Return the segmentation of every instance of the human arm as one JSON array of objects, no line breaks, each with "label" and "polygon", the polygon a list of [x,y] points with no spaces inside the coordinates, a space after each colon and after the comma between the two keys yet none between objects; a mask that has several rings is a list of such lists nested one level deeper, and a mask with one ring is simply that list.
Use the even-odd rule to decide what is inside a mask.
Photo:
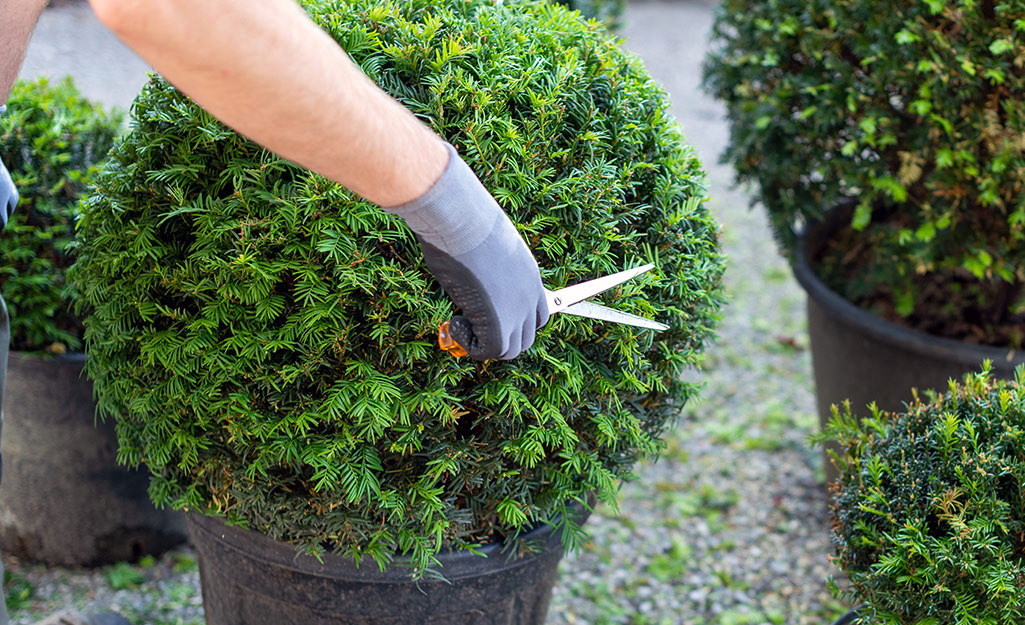
[{"label": "human arm", "polygon": [[4,0],[0,5],[0,106],[5,103],[19,71],[27,43],[40,14],[47,3],[47,0]]},{"label": "human arm", "polygon": [[340,183],[405,219],[423,245],[426,263],[470,323],[454,323],[455,334],[476,359],[515,357],[533,342],[535,330],[547,321],[548,315],[536,262],[512,223],[458,155],[408,111],[367,79],[335,42],[306,16],[293,0],[264,0],[246,3],[234,0],[89,0],[100,19],[162,75],[223,122],[272,151]]},{"label": "human arm", "polygon": [[100,20],[165,78],[229,126],[272,151],[339,183],[381,206],[396,206],[422,195],[443,172],[448,158],[442,141],[409,112],[366,78],[333,39],[315,25],[293,0],[161,0],[89,0]]}]

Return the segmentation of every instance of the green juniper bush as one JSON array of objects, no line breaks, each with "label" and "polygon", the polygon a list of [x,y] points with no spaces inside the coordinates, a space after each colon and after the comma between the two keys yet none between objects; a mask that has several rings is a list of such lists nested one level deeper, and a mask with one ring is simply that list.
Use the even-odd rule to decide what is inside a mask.
[{"label": "green juniper bush", "polygon": [[1025,97],[1025,0],[768,0],[761,2],[724,0],[712,31],[713,49],[705,64],[705,84],[727,107],[732,136],[724,158],[736,167],[739,181],[754,184],[757,198],[767,209],[784,248],[792,251],[800,227],[845,204],[850,212],[830,247],[816,262],[823,281],[845,298],[905,326],[958,340],[1016,348],[1025,346],[1025,109],[1019,104]]},{"label": "green juniper bush", "polygon": [[705,206],[700,163],[671,118],[666,94],[597,22],[584,22],[559,5],[468,0],[307,0],[301,4],[369,76],[457,148],[506,210],[534,251],[547,286],[557,288],[649,262],[659,267],[601,297],[605,304],[668,323],[664,333],[556,314],[531,349],[511,362],[457,360],[437,348],[437,328],[456,311],[422,263],[421,251],[405,224],[332,182],[274,156],[225,127],[160,78],[154,77],[134,102],[131,126],[83,209],[80,255],[72,276],[93,312],[85,325],[89,364],[101,411],[117,420],[120,462],[152,469],[151,493],[156,503],[224,517],[315,554],[328,550],[385,563],[396,552],[410,555],[417,577],[427,572],[437,551],[505,539],[541,522],[559,523],[570,546],[581,536],[567,508],[592,496],[614,505],[617,488],[639,458],[657,455],[662,434],[697,388],[680,377],[712,338],[721,300],[718,227]]},{"label": "green juniper bush", "polygon": [[0,290],[5,298],[11,319],[11,347],[16,350],[62,352],[82,348],[82,323],[73,310],[73,295],[64,275],[75,259],[72,247],[79,200],[94,177],[121,127],[122,116],[85,100],[68,78],[52,86],[46,78],[33,81],[16,83],[9,100],[7,113],[0,118],[0,158],[6,164],[20,193],[20,202],[0,240]]},{"label": "green juniper bush", "polygon": [[861,625],[1015,625],[1025,620],[1025,367],[1017,368],[1015,381],[993,380],[987,363],[981,372],[966,375],[960,383],[951,380],[948,392],[916,399],[902,415],[873,411],[872,417],[858,420],[846,405],[841,412],[834,405],[834,417],[822,438],[839,442],[846,451],[833,457],[841,475],[833,487],[833,540],[837,551],[835,560],[854,586],[849,598],[860,606]]}]

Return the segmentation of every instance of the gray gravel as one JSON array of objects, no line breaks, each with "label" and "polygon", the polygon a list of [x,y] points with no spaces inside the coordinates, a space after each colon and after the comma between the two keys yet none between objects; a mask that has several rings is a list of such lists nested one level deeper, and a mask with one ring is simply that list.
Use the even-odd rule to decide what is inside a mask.
[{"label": "gray gravel", "polygon": [[[723,243],[731,262],[725,278],[732,303],[725,311],[719,344],[709,350],[701,379],[705,384],[702,402],[686,408],[661,460],[638,468],[638,479],[623,486],[619,513],[601,506],[588,523],[591,541],[582,552],[564,558],[548,621],[549,625],[828,625],[847,608],[830,598],[824,580],[835,572],[829,562],[829,527],[820,455],[804,442],[816,424],[803,295],[774,247],[763,212],[749,209],[745,192],[731,188],[731,170],[716,163],[727,139],[722,107],[699,91],[700,65],[714,5],[711,0],[633,1],[626,14],[626,47],[642,56],[653,76],[667,87],[688,141],[697,147],[708,169],[712,208],[723,225]],[[141,567],[82,571],[27,565],[5,556],[17,588],[32,590],[30,596],[13,604],[12,623],[25,625],[61,609],[118,610],[140,625],[202,624],[202,608],[193,554],[186,548]],[[32,43],[22,76],[74,74],[88,95],[124,107],[144,80],[145,65],[98,27],[84,5],[71,3],[48,9]]]}]

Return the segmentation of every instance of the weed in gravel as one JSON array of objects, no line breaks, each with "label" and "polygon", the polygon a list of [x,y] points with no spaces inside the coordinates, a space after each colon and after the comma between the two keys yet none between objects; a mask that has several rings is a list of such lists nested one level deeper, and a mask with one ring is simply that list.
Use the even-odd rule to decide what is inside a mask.
[{"label": "weed in gravel", "polygon": [[714,443],[729,446],[733,446],[737,445],[746,438],[747,427],[747,423],[725,417],[722,409],[713,411],[713,418],[709,419],[703,426],[704,433],[709,436]]},{"label": "weed in gravel", "polygon": [[718,625],[762,625],[764,622],[764,615],[758,613],[752,612],[746,608],[736,608],[727,610],[719,614]]},{"label": "weed in gravel", "polygon": [[7,604],[8,609],[12,612],[21,610],[27,608],[31,602],[34,592],[34,588],[30,582],[22,575],[5,570],[3,577],[3,589]]},{"label": "weed in gravel", "polygon": [[638,613],[639,614],[632,615],[629,622],[629,625],[678,625],[669,617],[661,617]]},{"label": "weed in gravel", "polygon": [[684,536],[676,534],[672,537],[670,547],[660,554],[656,555],[648,565],[646,570],[656,579],[662,582],[669,582],[680,579],[694,567],[692,548]]},{"label": "weed in gravel", "polygon": [[786,283],[791,277],[790,272],[783,268],[776,266],[770,266],[762,271],[762,278],[767,282],[779,284]]},{"label": "weed in gravel", "polygon": [[105,572],[105,576],[110,586],[115,590],[121,590],[134,589],[138,587],[146,580],[146,576],[138,567],[126,562],[120,562],[108,568]]},{"label": "weed in gravel", "polygon": [[785,615],[782,610],[776,609],[769,610],[763,610],[762,614],[765,620],[773,625],[783,625],[785,622]]},{"label": "weed in gravel", "polygon": [[[150,594],[144,602],[126,610],[126,617],[135,625],[204,625],[204,620],[199,608],[201,604],[201,595],[199,589],[190,582],[179,581],[160,585],[157,592]],[[183,613],[193,612],[188,616],[183,616]]]},{"label": "weed in gravel", "polygon": [[623,623],[629,617],[630,611],[628,607],[620,602],[619,596],[622,590],[603,579],[595,579],[590,583],[581,585],[574,588],[573,594],[586,601],[591,603],[589,612],[595,616],[589,625],[613,625]]},{"label": "weed in gravel", "polygon": [[660,454],[663,461],[674,461],[682,463],[687,463],[690,459],[690,452],[685,448],[685,443],[675,436],[668,436],[665,441],[665,447]]},{"label": "weed in gravel", "polygon": [[747,591],[750,587],[750,582],[737,578],[733,572],[725,568],[715,568],[711,571],[715,577],[723,587],[732,590]]},{"label": "weed in gravel", "polygon": [[171,555],[172,563],[172,570],[178,574],[182,574],[196,571],[198,568],[198,564],[194,556],[187,553],[176,552]]},{"label": "weed in gravel", "polygon": [[750,370],[754,368],[754,359],[750,356],[751,350],[747,349],[748,346],[740,346],[736,348],[732,348],[727,344],[725,348],[709,353],[706,358],[706,362],[710,364],[719,362],[723,367],[731,369]]}]

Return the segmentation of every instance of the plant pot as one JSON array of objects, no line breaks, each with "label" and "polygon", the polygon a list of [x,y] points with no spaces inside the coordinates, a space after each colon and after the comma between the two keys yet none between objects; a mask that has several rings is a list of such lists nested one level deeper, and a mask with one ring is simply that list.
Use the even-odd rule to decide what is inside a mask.
[{"label": "plant pot", "polygon": [[148,472],[120,467],[116,461],[117,442],[112,423],[101,423],[95,414],[91,383],[82,375],[85,355],[77,354],[56,358],[12,351],[9,358],[5,396],[3,400],[2,477],[0,484],[0,545],[4,552],[48,564],[95,566],[120,561],[133,561],[145,554],[158,554],[184,541],[187,536],[183,515],[169,510],[156,510],[148,497]]},{"label": "plant pot", "polygon": [[855,609],[848,612],[835,621],[832,625],[859,625],[859,616],[856,609]]},{"label": "plant pot", "polygon": [[[842,217],[809,227],[792,259],[793,270],[798,281],[808,294],[807,312],[818,412],[823,426],[831,417],[830,406],[849,399],[854,414],[866,414],[868,404],[874,401],[881,410],[900,411],[912,398],[912,389],[946,389],[948,380],[979,369],[985,359],[991,360],[995,377],[1011,379],[1015,366],[1025,363],[1025,355],[1012,349],[975,345],[938,337],[899,326],[855,306],[828,288],[816,275],[809,262],[842,222]],[[836,471],[826,455],[826,473],[830,482],[836,478]]]},{"label": "plant pot", "polygon": [[199,563],[207,625],[278,625],[285,623],[315,625],[543,625],[563,550],[559,537],[547,524],[523,536],[542,545],[538,553],[510,560],[497,543],[480,548],[486,558],[463,551],[442,552],[438,558],[446,581],[432,580],[414,582],[400,557],[383,571],[368,557],[358,568],[350,558],[327,554],[320,560],[307,556],[296,556],[296,546],[274,540],[257,532],[228,526],[219,518],[188,514],[188,522]]}]

